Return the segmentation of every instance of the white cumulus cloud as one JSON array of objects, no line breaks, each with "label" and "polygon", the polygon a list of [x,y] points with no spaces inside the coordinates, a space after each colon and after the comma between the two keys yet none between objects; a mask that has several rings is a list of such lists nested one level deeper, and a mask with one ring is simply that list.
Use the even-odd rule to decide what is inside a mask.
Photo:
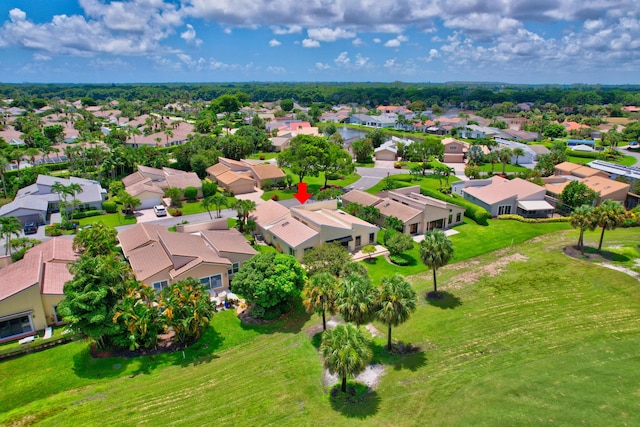
[{"label": "white cumulus cloud", "polygon": [[282,43],[276,39],[273,39],[269,41],[269,46],[272,47],[277,47],[281,45]]},{"label": "white cumulus cloud", "polygon": [[302,46],[306,48],[318,48],[320,47],[320,43],[316,40],[310,39],[304,39],[302,42]]}]

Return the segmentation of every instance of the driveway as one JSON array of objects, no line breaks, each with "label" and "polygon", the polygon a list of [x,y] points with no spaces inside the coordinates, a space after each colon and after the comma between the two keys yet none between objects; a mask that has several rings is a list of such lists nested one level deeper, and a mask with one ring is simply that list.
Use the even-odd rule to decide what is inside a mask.
[{"label": "driveway", "polygon": [[139,210],[135,212],[137,223],[145,223],[155,221],[164,218],[171,218],[171,216],[167,210],[167,217],[160,217],[156,216],[154,208]]},{"label": "driveway", "polygon": [[360,167],[356,168],[356,172],[362,177],[359,180],[348,186],[346,188],[350,190],[351,189],[365,190],[374,186],[384,178],[389,175],[404,174],[410,173],[410,171],[405,169],[397,169],[393,168],[393,162],[391,162],[391,167],[378,167],[370,168]]}]

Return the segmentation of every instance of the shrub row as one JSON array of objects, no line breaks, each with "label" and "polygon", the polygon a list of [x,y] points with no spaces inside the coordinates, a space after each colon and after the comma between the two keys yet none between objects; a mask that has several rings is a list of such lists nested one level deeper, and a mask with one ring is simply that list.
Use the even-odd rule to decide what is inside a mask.
[{"label": "shrub row", "polygon": [[488,220],[491,219],[491,214],[485,209],[455,195],[449,196],[434,190],[421,188],[421,194],[451,203],[465,208],[465,216],[475,221],[479,225],[488,226]]},{"label": "shrub row", "polygon": [[507,214],[498,216],[498,220],[514,220],[525,223],[546,223],[565,222],[569,222],[571,218],[567,217],[563,217],[541,218],[526,218],[519,215],[513,214]]},{"label": "shrub row", "polygon": [[98,216],[104,214],[104,211],[100,210],[88,210],[83,212],[77,211],[79,212],[74,212],[73,217],[73,219],[79,219],[89,217]]},{"label": "shrub row", "polygon": [[602,158],[602,154],[600,152],[580,151],[567,149],[567,154],[574,157],[585,158],[600,159]]}]

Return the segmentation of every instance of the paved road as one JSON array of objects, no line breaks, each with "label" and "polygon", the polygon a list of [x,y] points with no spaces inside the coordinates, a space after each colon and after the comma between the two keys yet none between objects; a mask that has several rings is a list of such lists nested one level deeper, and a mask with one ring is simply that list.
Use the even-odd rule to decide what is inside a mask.
[{"label": "paved road", "polygon": [[640,152],[635,152],[627,150],[627,146],[623,146],[618,148],[618,151],[624,155],[628,155],[636,158],[637,161],[635,165],[632,166],[640,167]]}]

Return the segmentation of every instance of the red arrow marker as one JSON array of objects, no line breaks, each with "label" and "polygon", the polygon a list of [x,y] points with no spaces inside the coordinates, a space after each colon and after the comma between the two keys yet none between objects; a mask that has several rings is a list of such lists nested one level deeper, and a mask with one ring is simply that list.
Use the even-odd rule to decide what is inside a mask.
[{"label": "red arrow marker", "polygon": [[304,204],[311,196],[311,194],[307,193],[307,184],[303,182],[300,182],[297,187],[298,191],[298,192],[294,194],[294,197],[302,204]]}]

